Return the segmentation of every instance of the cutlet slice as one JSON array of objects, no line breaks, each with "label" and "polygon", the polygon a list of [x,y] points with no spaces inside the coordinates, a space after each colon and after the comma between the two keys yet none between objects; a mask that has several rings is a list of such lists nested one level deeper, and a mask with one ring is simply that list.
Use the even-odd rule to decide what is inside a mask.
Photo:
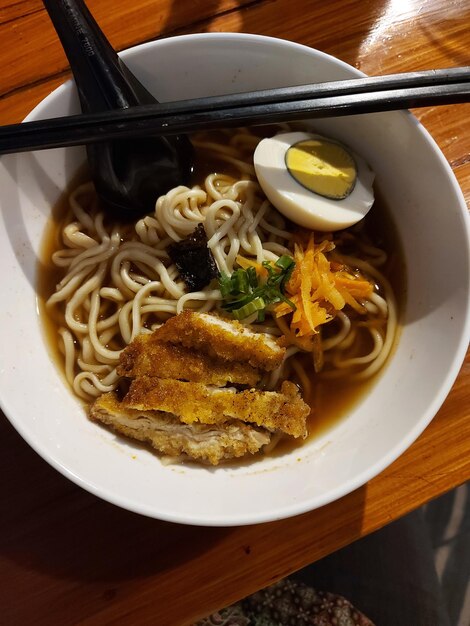
[{"label": "cutlet slice", "polygon": [[121,352],[117,373],[122,376],[133,378],[144,376],[183,380],[223,386],[227,383],[233,383],[250,386],[255,386],[261,378],[261,373],[253,367],[247,363],[230,362],[212,357],[204,353],[181,346],[158,341],[154,333],[139,335]]},{"label": "cutlet slice", "polygon": [[274,370],[282,363],[285,353],[285,348],[281,347],[273,337],[263,333],[255,333],[236,321],[229,321],[213,315],[188,311],[185,311],[167,320],[160,328],[155,331],[155,337],[160,341],[176,344],[181,344],[186,347],[198,349],[210,355],[230,361],[247,362],[254,367],[270,371]]},{"label": "cutlet slice", "polygon": [[109,426],[118,433],[139,441],[148,443],[158,451],[168,456],[177,457],[183,454],[195,460],[215,465],[224,460],[241,457],[247,454],[254,454],[270,441],[271,432],[231,420],[220,426],[199,424],[188,425],[180,422],[174,415],[157,411],[142,411],[125,408],[113,391],[102,395],[95,401],[90,410],[90,418]]},{"label": "cutlet slice", "polygon": [[287,380],[283,382],[280,392],[268,391],[261,391],[254,389],[239,391],[233,388],[216,388],[197,383],[147,377],[142,377],[132,381],[130,388],[123,400],[123,406],[137,410],[156,410],[168,412],[176,415],[184,423],[219,424],[231,418],[254,424],[272,431],[280,431],[295,437],[305,437],[307,433],[306,419],[310,412],[310,408],[302,399],[296,386]]}]

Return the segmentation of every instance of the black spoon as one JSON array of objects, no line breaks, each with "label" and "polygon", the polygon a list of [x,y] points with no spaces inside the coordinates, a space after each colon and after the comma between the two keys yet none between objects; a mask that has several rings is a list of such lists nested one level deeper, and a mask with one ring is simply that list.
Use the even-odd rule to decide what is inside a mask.
[{"label": "black spoon", "polygon": [[[105,207],[130,217],[151,211],[158,196],[178,185],[188,183],[193,163],[193,148],[188,138],[184,135],[163,137],[145,137],[114,140],[86,146],[91,176],[98,194]],[[117,109],[125,109],[139,105],[153,104],[157,101],[128,69],[113,49],[82,0],[42,0],[69,60],[77,87],[82,110],[86,113],[94,113]]]}]

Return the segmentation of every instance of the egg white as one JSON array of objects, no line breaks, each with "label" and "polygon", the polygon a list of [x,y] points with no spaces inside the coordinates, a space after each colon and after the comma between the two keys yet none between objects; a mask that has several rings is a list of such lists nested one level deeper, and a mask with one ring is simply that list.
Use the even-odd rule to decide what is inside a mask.
[{"label": "egg white", "polygon": [[356,163],[357,177],[353,190],[346,198],[339,200],[326,198],[302,186],[289,172],[286,165],[286,152],[291,146],[300,142],[316,138],[340,144],[334,140],[319,135],[302,132],[280,133],[279,135],[261,140],[254,153],[254,167],[259,183],[270,202],[283,214],[293,222],[308,229],[323,231],[336,231],[353,225],[365,217],[374,202],[373,183],[375,174],[361,157],[347,148]]}]

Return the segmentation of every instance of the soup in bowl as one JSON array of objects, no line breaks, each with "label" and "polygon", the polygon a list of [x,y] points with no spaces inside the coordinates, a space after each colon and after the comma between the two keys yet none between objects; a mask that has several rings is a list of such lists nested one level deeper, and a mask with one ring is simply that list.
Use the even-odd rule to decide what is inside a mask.
[{"label": "soup in bowl", "polygon": [[[432,419],[455,379],[468,343],[468,230],[465,204],[451,171],[432,139],[409,112],[401,112],[321,120],[297,125],[223,131],[192,137],[197,153],[194,180],[156,199],[155,211],[126,224],[103,210],[87,178],[83,148],[47,151],[2,158],[2,236],[7,257],[3,272],[10,308],[1,314],[5,364],[0,387],[3,409],[24,438],[54,466],[86,489],[123,507],[158,518],[196,524],[228,525],[266,521],[307,511],[344,495],[372,478],[406,449]],[[161,101],[339,79],[359,75],[353,68],[322,53],[290,42],[250,35],[212,34],[179,37],[145,44],[122,54],[128,66]],[[313,143],[323,164],[326,151],[335,151],[336,178],[352,177],[345,193],[327,179],[328,189],[301,177],[298,162]],[[41,119],[80,111],[72,82],[65,84],[39,105],[27,119]],[[281,159],[282,177],[262,153],[263,144],[288,139],[296,154]],[[340,201],[368,215],[350,227],[333,219]],[[324,220],[307,222],[302,198],[313,195],[326,205]],[[156,58],[172,58],[172,66],[153,63]],[[301,189],[290,193],[292,179]]]}]

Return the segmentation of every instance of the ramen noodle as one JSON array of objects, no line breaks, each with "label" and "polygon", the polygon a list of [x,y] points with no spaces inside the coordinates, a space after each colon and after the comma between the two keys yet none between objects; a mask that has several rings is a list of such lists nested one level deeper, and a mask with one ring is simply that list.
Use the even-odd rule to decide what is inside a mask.
[{"label": "ramen noodle", "polygon": [[[219,275],[230,278],[237,270],[248,271],[262,283],[268,274],[282,271],[276,265],[280,258],[293,260],[290,277],[283,287],[282,300],[269,304],[261,316],[258,309],[237,323],[282,347],[283,357],[275,367],[248,365],[260,375],[247,375],[248,384],[224,382],[235,394],[244,393],[254,379],[259,393],[279,393],[284,381],[296,383],[305,398],[311,400],[313,379],[361,382],[373,377],[382,367],[391,351],[397,329],[397,309],[393,289],[386,275],[387,253],[372,242],[363,223],[336,233],[314,233],[289,223],[266,199],[256,179],[251,158],[260,137],[246,130],[195,137],[193,141],[207,172],[193,187],[178,186],[156,200],[155,211],[131,224],[114,222],[101,210],[92,183],[79,184],[69,196],[69,208],[58,227],[59,242],[51,258],[60,278],[44,307],[56,326],[66,379],[76,395],[90,406],[105,394],[114,393],[113,403],[120,401],[130,388],[120,362],[124,349],[143,336],[158,333],[168,320],[185,312],[212,316],[221,323],[234,324],[218,279],[195,291],[189,291],[168,251],[173,244],[187,240],[201,223]],[[174,411],[153,407],[153,419],[167,421]],[[226,356],[208,350],[206,357],[220,367]],[[186,358],[194,360],[201,347],[180,345],[179,350],[193,351]],[[233,428],[239,418],[224,416],[222,422]],[[256,424],[255,437],[263,439],[263,425]],[[133,420],[140,408],[126,406]],[[181,429],[189,426],[176,416],[176,427]],[[268,427],[269,442],[280,433]],[[208,425],[196,420],[197,427],[206,433]],[[191,385],[203,384],[194,381],[183,381]],[[191,456],[191,450],[184,448],[183,453]],[[165,375],[161,367],[157,379]]]}]

